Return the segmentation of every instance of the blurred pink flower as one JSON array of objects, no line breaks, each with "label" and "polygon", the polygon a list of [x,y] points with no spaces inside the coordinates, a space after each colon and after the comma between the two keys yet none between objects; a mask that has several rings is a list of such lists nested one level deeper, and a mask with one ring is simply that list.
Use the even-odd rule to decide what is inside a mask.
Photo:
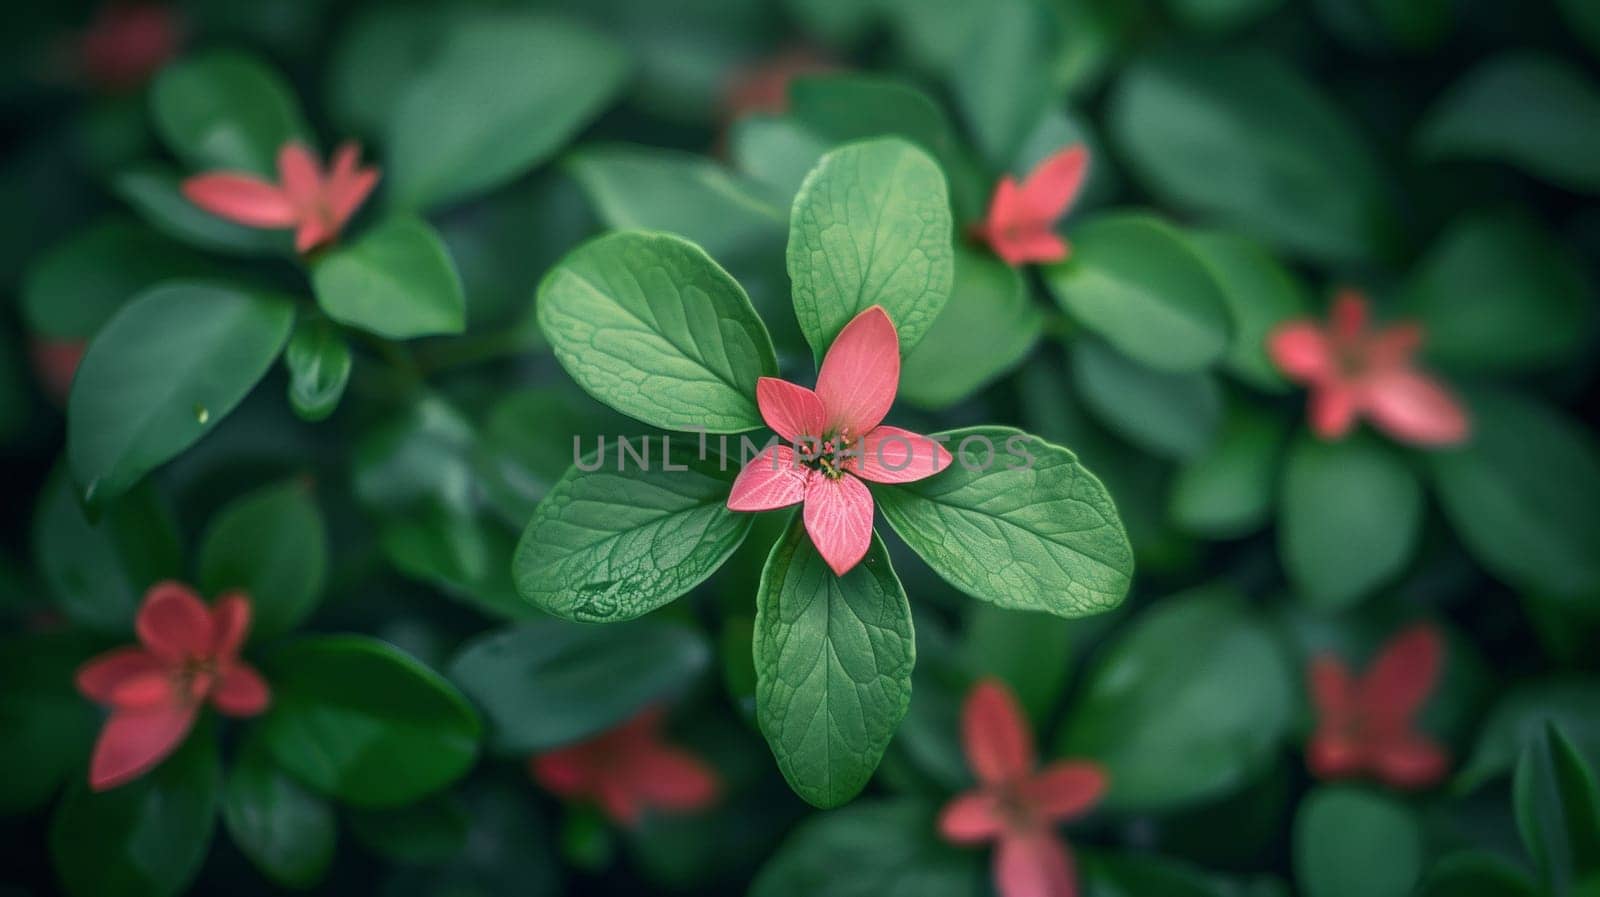
[{"label": "blurred pink flower", "polygon": [[727,504],[734,511],[766,511],[804,502],[803,523],[819,553],[837,575],[843,575],[861,561],[871,544],[874,503],[863,480],[880,483],[904,483],[919,480],[943,470],[952,461],[949,451],[930,438],[881,424],[897,394],[900,365],[898,334],[886,311],[875,305],[860,313],[842,329],[823,359],[815,391],[772,377],[761,377],[757,385],[757,402],[764,420],[788,445],[773,445],[746,463],[733,485]]},{"label": "blurred pink flower", "polygon": [[995,190],[986,219],[975,229],[978,237],[987,242],[1002,259],[1014,266],[1035,262],[1054,262],[1067,258],[1069,246],[1053,229],[1056,222],[1065,215],[1080,193],[1087,174],[1089,159],[1088,149],[1080,143],[1062,149],[1041,161],[1020,184],[1009,175],[1003,177]]},{"label": "blurred pink flower", "polygon": [[765,113],[780,114],[788,108],[788,90],[792,81],[798,77],[829,73],[838,67],[816,49],[800,46],[790,48],[732,71],[723,87],[721,103],[727,122],[732,122],[750,113]]},{"label": "blurred pink flower", "polygon": [[1097,763],[1065,760],[1037,769],[1032,733],[1010,690],[997,679],[985,679],[970,691],[963,708],[962,733],[968,763],[978,780],[978,787],[951,800],[941,812],[939,824],[943,838],[956,844],[998,843],[992,869],[996,888],[1001,897],[1072,897],[1078,893],[1070,850],[1054,831],[1054,825],[1082,816],[1102,799],[1107,787],[1107,775]]},{"label": "blurred pink flower", "polygon": [[99,792],[133,780],[158,765],[184,741],[206,699],[224,714],[243,717],[263,713],[270,701],[269,687],[254,669],[237,658],[251,622],[251,600],[239,593],[224,595],[209,609],[187,585],[165,581],[149,588],[136,619],[136,632],[141,646],[116,649],[90,660],[77,670],[76,683],[81,694],[112,709],[95,745],[88,774],[91,787]]},{"label": "blurred pink flower", "polygon": [[1310,319],[1296,319],[1277,326],[1267,337],[1267,348],[1274,362],[1287,377],[1310,387],[1310,427],[1323,439],[1341,439],[1363,415],[1398,441],[1423,445],[1447,445],[1462,442],[1469,434],[1470,424],[1463,406],[1439,380],[1415,368],[1413,358],[1425,338],[1421,325],[1410,321],[1379,329],[1371,328],[1368,300],[1357,291],[1345,289],[1336,296],[1327,326]]},{"label": "blurred pink flower", "polygon": [[717,775],[695,755],[661,741],[665,710],[652,707],[620,726],[582,742],[534,756],[528,761],[531,774],[542,787],[565,799],[592,799],[617,824],[631,827],[639,821],[646,810],[688,812],[707,807],[716,800],[721,787]]},{"label": "blurred pink flower", "polygon": [[32,340],[31,352],[35,373],[48,396],[57,403],[65,404],[77,368],[87,348],[85,340],[53,339],[37,337]]},{"label": "blurred pink flower", "polygon": [[188,178],[183,184],[183,193],[196,205],[217,216],[256,228],[296,228],[296,248],[301,254],[334,239],[371,192],[380,177],[377,168],[358,166],[359,146],[351,140],[343,144],[335,154],[331,169],[325,172],[314,154],[299,142],[286,143],[278,154],[279,184],[274,184],[249,174],[233,172],[210,172]]},{"label": "blurred pink flower", "polygon": [[1307,748],[1307,763],[1312,772],[1325,780],[1370,774],[1395,788],[1411,789],[1427,787],[1439,781],[1447,771],[1450,758],[1442,747],[1416,728],[1415,718],[1434,690],[1441,670],[1444,646],[1439,630],[1423,623],[1403,631],[1389,641],[1360,678],[1355,678],[1342,660],[1328,653],[1313,660],[1309,673],[1311,695],[1319,720]]},{"label": "blurred pink flower", "polygon": [[109,2],[99,8],[94,18],[78,36],[76,44],[78,67],[91,83],[106,91],[124,91],[139,87],[177,53],[182,37],[181,20],[171,7],[157,3]]}]

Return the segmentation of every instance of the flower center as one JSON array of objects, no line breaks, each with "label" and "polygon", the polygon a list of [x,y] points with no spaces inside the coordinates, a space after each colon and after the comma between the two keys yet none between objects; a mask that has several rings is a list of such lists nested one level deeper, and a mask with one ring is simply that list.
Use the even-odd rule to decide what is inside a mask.
[{"label": "flower center", "polygon": [[852,449],[856,441],[848,436],[847,431],[842,430],[824,437],[819,442],[808,440],[798,447],[802,462],[811,469],[818,470],[830,479],[839,479],[852,467],[855,453]]},{"label": "flower center", "polygon": [[215,658],[207,657],[193,656],[183,661],[174,674],[176,679],[176,691],[181,695],[198,701],[209,693],[217,678],[218,668]]}]

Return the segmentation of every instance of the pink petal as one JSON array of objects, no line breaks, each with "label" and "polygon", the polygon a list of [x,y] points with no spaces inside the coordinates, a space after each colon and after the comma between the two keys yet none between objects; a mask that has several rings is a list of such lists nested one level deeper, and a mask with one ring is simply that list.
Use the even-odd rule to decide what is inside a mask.
[{"label": "pink petal", "polygon": [[[801,445],[803,441],[820,439],[826,423],[822,400],[811,390],[777,378],[760,377],[757,386],[757,402],[764,421],[782,438],[792,444]],[[814,445],[808,451],[814,454],[817,449]]]},{"label": "pink petal", "polygon": [[192,658],[209,656],[213,642],[211,617],[207,607],[193,591],[178,582],[166,581],[150,587],[136,618],[136,631],[140,641],[153,655],[170,664],[183,662]]},{"label": "pink petal", "polygon": [[698,810],[712,804],[719,794],[720,784],[717,775],[696,757],[684,750],[655,743],[649,750],[632,754],[626,776],[639,800],[647,806],[679,812]]},{"label": "pink petal", "polygon": [[286,228],[294,225],[298,218],[296,210],[286,194],[276,186],[249,175],[225,173],[201,174],[187,179],[182,183],[182,193],[195,205],[214,215],[248,226],[263,228]]},{"label": "pink petal", "polygon": [[1366,331],[1369,315],[1369,305],[1365,296],[1359,291],[1347,288],[1342,290],[1336,295],[1330,313],[1330,333],[1333,338],[1345,344],[1353,344],[1359,341]]},{"label": "pink petal", "polygon": [[267,684],[253,668],[244,664],[234,664],[223,671],[210,696],[213,705],[224,714],[240,717],[254,716],[264,711],[270,703],[270,690]]},{"label": "pink petal", "polygon": [[381,176],[376,168],[358,168],[359,146],[353,142],[346,142],[337,153],[327,189],[327,200],[335,224],[342,227],[369,196]]},{"label": "pink petal", "polygon": [[991,841],[1000,836],[1005,829],[1006,823],[996,799],[991,793],[981,790],[973,790],[957,796],[945,805],[939,817],[940,832],[947,841],[958,844],[967,844]]},{"label": "pink petal", "polygon": [[871,495],[862,481],[851,475],[844,475],[835,479],[819,473],[813,476],[806,492],[803,513],[804,524],[815,547],[836,575],[843,576],[862,559],[870,546],[872,535],[873,503]]},{"label": "pink petal", "polygon": [[1371,664],[1360,682],[1362,708],[1376,721],[1385,726],[1407,722],[1420,710],[1434,690],[1442,668],[1444,645],[1441,634],[1434,626],[1424,623],[1410,627],[1390,640]]},{"label": "pink petal", "polygon": [[1047,225],[1038,225],[1030,227],[1018,226],[996,234],[989,240],[997,255],[1012,266],[1034,263],[1050,263],[1063,260],[1069,256],[1069,245]]},{"label": "pink petal", "polygon": [[211,655],[221,658],[231,658],[236,656],[246,640],[252,618],[252,608],[250,600],[241,593],[233,592],[220,597],[213,605],[211,611],[212,633]]},{"label": "pink petal", "polygon": [[166,669],[124,679],[113,690],[109,704],[119,710],[138,710],[165,704],[180,703],[188,697],[179,693],[177,681]]},{"label": "pink petal", "polygon": [[530,774],[542,787],[556,795],[566,798],[582,796],[588,793],[591,787],[591,769],[582,754],[573,747],[566,747],[531,757],[529,761]]},{"label": "pink petal", "polygon": [[1433,742],[1420,736],[1410,737],[1379,745],[1373,751],[1373,764],[1379,777],[1393,787],[1405,789],[1420,789],[1438,783],[1448,771],[1449,759],[1445,751]]},{"label": "pink petal", "polygon": [[1363,746],[1354,740],[1342,729],[1321,727],[1313,734],[1307,745],[1307,766],[1314,775],[1322,779],[1336,779],[1347,778],[1365,770],[1367,756]]},{"label": "pink petal", "polygon": [[329,222],[319,217],[314,216],[305,220],[296,231],[295,242],[296,251],[303,254],[335,238],[338,232],[337,228]]},{"label": "pink petal", "polygon": [[1309,401],[1309,415],[1311,427],[1315,434],[1325,440],[1337,440],[1347,435],[1354,425],[1358,409],[1358,393],[1353,389],[1341,383],[1327,383],[1312,390]]},{"label": "pink petal", "polygon": [[1021,185],[1025,204],[1036,218],[1045,222],[1053,222],[1062,216],[1072,204],[1083,186],[1088,171],[1089,155],[1087,148],[1080,143],[1065,148],[1051,155],[1037,165]]},{"label": "pink petal", "polygon": [[1333,654],[1323,654],[1314,659],[1310,666],[1308,679],[1313,702],[1320,715],[1324,717],[1348,718],[1354,711],[1356,690],[1354,682],[1348,667]]},{"label": "pink petal", "polygon": [[929,437],[898,428],[879,426],[867,434],[852,450],[858,457],[851,471],[865,480],[880,483],[903,483],[917,481],[942,471],[952,462],[952,456],[944,446]]},{"label": "pink petal", "polygon": [[1041,831],[1007,837],[1001,840],[994,864],[995,884],[1000,897],[1075,897],[1077,891],[1071,858],[1064,846],[1050,832]]},{"label": "pink petal", "polygon": [[1373,423],[1398,440],[1421,445],[1449,445],[1462,442],[1469,435],[1470,424],[1463,406],[1443,385],[1428,376],[1408,369],[1401,368],[1373,375],[1366,384],[1366,406]]},{"label": "pink petal", "polygon": [[308,148],[298,141],[290,141],[280,148],[277,163],[281,185],[289,200],[302,212],[316,208],[323,203],[323,174],[318,159]]},{"label": "pink petal", "polygon": [[78,668],[75,679],[79,692],[91,700],[104,705],[113,705],[116,691],[127,682],[155,675],[166,679],[167,666],[158,658],[140,647],[126,647],[107,652],[89,660]]},{"label": "pink petal", "polygon": [[100,732],[91,757],[89,779],[92,790],[102,791],[121,785],[142,775],[159,764],[181,744],[195,719],[196,707],[192,704],[167,704],[141,710],[118,711],[112,714]]},{"label": "pink petal", "polygon": [[813,472],[801,464],[794,450],[787,445],[777,445],[768,448],[746,463],[734,482],[726,506],[733,511],[764,511],[790,506],[805,499],[809,482]]},{"label": "pink petal", "polygon": [[999,679],[989,678],[976,683],[964,702],[962,721],[963,744],[969,765],[980,782],[991,785],[999,785],[1019,780],[1033,771],[1036,762],[1031,730],[1011,691]]},{"label": "pink petal", "polygon": [[1050,765],[1023,783],[1020,788],[1020,797],[1032,806],[1037,814],[1053,822],[1065,821],[1080,816],[1102,799],[1108,787],[1108,777],[1103,767],[1095,763],[1076,761],[1065,761]]},{"label": "pink petal", "polygon": [[828,428],[849,439],[857,438],[877,427],[888,413],[897,392],[900,362],[897,332],[887,313],[876,305],[861,312],[843,328],[825,355],[818,378],[816,391],[827,414]]},{"label": "pink petal", "polygon": [[1267,351],[1276,366],[1289,378],[1302,382],[1317,382],[1331,379],[1337,372],[1336,360],[1326,335],[1319,325],[1309,320],[1295,320],[1279,325],[1270,332],[1267,338]]},{"label": "pink petal", "polygon": [[638,797],[621,782],[612,778],[603,778],[598,781],[596,796],[603,812],[616,824],[626,828],[633,828],[640,822],[644,808]]}]

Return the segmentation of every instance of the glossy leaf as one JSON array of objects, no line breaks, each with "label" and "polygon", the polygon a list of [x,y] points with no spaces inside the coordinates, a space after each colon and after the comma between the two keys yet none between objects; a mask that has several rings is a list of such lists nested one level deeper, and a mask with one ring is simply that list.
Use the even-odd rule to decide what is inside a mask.
[{"label": "glossy leaf", "polygon": [[937,435],[954,454],[954,464],[939,474],[914,483],[874,488],[874,498],[896,533],[946,581],[973,597],[1013,609],[1038,610],[1069,617],[1094,614],[1118,605],[1128,591],[1133,569],[1132,551],[1115,505],[1102,484],[1068,450],[1008,427],[975,427]]},{"label": "glossy leaf", "polygon": [[964,247],[957,247],[950,299],[916,347],[904,354],[898,398],[924,408],[942,408],[967,397],[1015,366],[1030,352],[1040,333],[1043,319],[1019,271],[995,258]]},{"label": "glossy leaf", "polygon": [[284,362],[289,374],[288,396],[292,407],[302,419],[313,422],[325,419],[337,408],[347,386],[353,362],[349,346],[339,328],[324,318],[303,316],[297,322],[284,354]]},{"label": "glossy leaf", "polygon": [[309,482],[286,481],[249,492],[225,506],[210,523],[199,549],[199,585],[205,594],[213,597],[232,590],[244,591],[252,600],[252,636],[265,639],[292,630],[312,612],[322,595],[328,562],[327,531]]},{"label": "glossy leaf", "polygon": [[243,171],[276,180],[278,151],[287,141],[306,139],[308,131],[292,91],[271,68],[254,56],[234,51],[214,51],[186,58],[164,69],[151,88],[150,101],[154,126],[170,149],[194,171],[224,170]]},{"label": "glossy leaf", "polygon": [[1593,771],[1557,726],[1548,722],[1542,736],[1525,747],[1515,769],[1513,799],[1518,828],[1550,894],[1580,893],[1580,885],[1600,881],[1600,791]]},{"label": "glossy leaf", "polygon": [[334,811],[324,799],[306,790],[275,763],[258,738],[250,738],[229,771],[222,795],[222,817],[231,839],[265,877],[284,888],[308,889],[322,880],[333,858],[337,834]]},{"label": "glossy leaf", "polygon": [[406,339],[420,336],[460,333],[465,327],[465,302],[460,279],[448,252],[434,230],[421,219],[399,218],[384,221],[347,246],[335,248],[317,258],[312,270],[312,281],[318,304],[333,320],[391,339]]},{"label": "glossy leaf", "polygon": [[1073,383],[1084,403],[1108,428],[1149,453],[1176,460],[1192,460],[1205,454],[1216,440],[1223,413],[1223,395],[1218,381],[1207,373],[1174,373],[1145,367],[1098,339],[1087,338],[1074,341],[1071,358]]},{"label": "glossy leaf", "polygon": [[1315,897],[1408,897],[1421,875],[1424,845],[1419,825],[1407,807],[1377,793],[1341,786],[1322,786],[1307,796],[1297,811],[1294,828],[1294,851],[1296,878],[1302,893]]},{"label": "glossy leaf", "polygon": [[1259,245],[1248,238],[1221,231],[1204,231],[1190,235],[1189,245],[1198,254],[1220,289],[1234,327],[1231,344],[1221,363],[1227,371],[1253,387],[1274,392],[1284,391],[1288,384],[1266,353],[1267,336],[1273,328],[1286,320],[1310,315],[1310,304],[1305,287],[1290,271]]}]

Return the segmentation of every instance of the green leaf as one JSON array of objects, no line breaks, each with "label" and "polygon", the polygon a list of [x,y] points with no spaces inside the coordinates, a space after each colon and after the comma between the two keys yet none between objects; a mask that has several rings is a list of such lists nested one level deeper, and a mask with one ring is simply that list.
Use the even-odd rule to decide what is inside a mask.
[{"label": "green leaf", "polygon": [[742,288],[698,246],[670,235],[628,231],[598,237],[569,252],[538,286],[538,322],[562,366],[586,391],[617,410],[652,425],[669,429],[733,434],[763,425],[755,400],[755,385],[760,376],[776,376],[777,365],[770,337]]},{"label": "green leaf", "polygon": [[1133,171],[1157,197],[1185,211],[1203,214],[1216,224],[1240,230],[1284,249],[1322,261],[1359,262],[1386,255],[1389,248],[1393,212],[1373,150],[1342,112],[1301,75],[1270,55],[1192,54],[1149,58],[1128,68],[1109,101],[1110,130]]},{"label": "green leaf", "polygon": [[1118,810],[1140,812],[1172,809],[1225,794],[1244,785],[1276,756],[1289,733],[1297,707],[1296,676],[1269,630],[1227,590],[1200,590],[1164,599],[1134,619],[1133,625],[1090,667],[1084,688],[1056,742],[1055,756],[1092,758],[1105,765],[1112,785],[1105,804]]},{"label": "green leaf", "polygon": [[100,507],[97,521],[90,522],[79,503],[64,466],[54,471],[46,482],[35,512],[33,535],[34,555],[39,570],[58,607],[73,621],[100,633],[131,635],[137,610],[149,585],[181,574],[183,557],[175,520],[152,486],[141,485]]},{"label": "green leaf", "polygon": [[49,845],[53,863],[66,893],[78,897],[175,897],[190,887],[209,849],[216,819],[220,776],[215,730],[204,722],[189,733],[183,746],[151,772],[128,784],[100,793],[90,791],[85,781],[75,782],[56,809],[50,824]]},{"label": "green leaf", "polygon": [[229,774],[222,795],[222,817],[232,840],[267,879],[282,887],[300,889],[311,888],[323,879],[334,855],[337,830],[333,810],[324,799],[306,790],[273,761],[260,738],[248,738]]},{"label": "green leaf", "polygon": [[181,191],[181,177],[169,166],[146,162],[121,171],[112,180],[111,189],[152,227],[173,239],[203,250],[242,256],[293,256],[292,233],[288,230],[252,228],[218,217],[194,205]]},{"label": "green leaf", "polygon": [[470,705],[450,683],[408,655],[380,641],[362,636],[322,636],[300,639],[270,654],[264,671],[273,688],[273,706],[259,723],[266,745],[279,765],[316,790],[354,806],[385,807],[408,803],[440,789],[466,774],[476,758],[481,726]]},{"label": "green leaf", "polygon": [[1168,371],[1192,371],[1206,368],[1221,358],[1229,347],[1231,326],[1223,293],[1181,233],[1154,215],[1126,212],[1102,215],[1072,232],[1072,253],[1066,261],[1043,268],[1044,278],[1055,298],[1073,317],[1130,357],[1150,367]]},{"label": "green leaf", "polygon": [[1227,371],[1251,386],[1271,392],[1284,392],[1289,385],[1265,351],[1268,333],[1281,322],[1309,314],[1310,304],[1305,287],[1286,267],[1249,238],[1221,231],[1206,231],[1190,234],[1190,245],[1205,264],[1220,289],[1234,326],[1232,343],[1222,361]]},{"label": "green leaf", "polygon": [[[542,610],[565,619],[586,622],[607,622],[637,618],[681,596],[713,574],[742,543],[755,517],[727,509],[728,494],[736,471],[726,458],[695,458],[691,439],[683,439],[674,450],[669,437],[628,440],[616,436],[611,453],[605,451],[603,434],[601,452],[588,455],[553,487],[537,507],[524,532],[513,563],[513,574],[519,594]],[[644,463],[628,455],[642,442]],[[649,456],[652,441],[660,450],[659,458]],[[607,470],[611,457],[616,457],[616,470]]]},{"label": "green leaf", "polygon": [[440,864],[452,858],[464,848],[472,821],[464,804],[452,793],[444,792],[403,807],[374,810],[353,810],[347,817],[358,840],[388,861],[405,866]]},{"label": "green leaf", "polygon": [[68,404],[68,454],[74,475],[92,501],[104,501],[127,490],[147,472],[185,450],[231,411],[272,365],[287,338],[295,315],[291,302],[283,297],[249,292],[217,283],[189,281],[164,284],[145,292],[124,307],[99,331],[79,366]]},{"label": "green leaf", "polygon": [[20,297],[24,317],[32,334],[55,339],[88,339],[130,298],[162,280],[210,274],[216,269],[204,259],[147,228],[120,218],[109,218],[55,246],[29,268]]},{"label": "green leaf", "polygon": [[1303,431],[1288,451],[1279,506],[1279,549],[1289,577],[1301,597],[1313,606],[1328,611],[1347,608],[1398,576],[1415,553],[1422,530],[1423,492],[1417,476],[1391,448],[1364,434],[1329,444]]},{"label": "green leaf", "polygon": [[1120,604],[1129,587],[1133,568],[1132,550],[1112,499],[1098,479],[1079,464],[1072,452],[1015,429],[1000,427],[974,427],[935,436],[949,445],[956,460],[945,472],[914,483],[874,488],[875,500],[896,533],[944,579],[968,595],[1008,608],[1043,611],[1069,617],[1098,613]]},{"label": "green leaf", "polygon": [[1307,897],[1408,897],[1421,876],[1424,846],[1420,826],[1410,811],[1404,805],[1376,793],[1345,786],[1320,786],[1302,801],[1294,823],[1294,855],[1297,884]]},{"label": "green leaf", "polygon": [[1153,894],[1162,897],[1266,897],[1280,893],[1264,889],[1247,889],[1232,886],[1219,877],[1180,861],[1144,851],[1121,853],[1099,850],[1074,850],[1074,855],[1081,865],[1086,897],[1148,897]]},{"label": "green leaf", "polygon": [[1600,57],[1600,9],[1585,0],[1558,0],[1558,4],[1570,27],[1588,46],[1593,56]]},{"label": "green leaf", "polygon": [[1579,67],[1553,55],[1517,50],[1491,58],[1467,73],[1439,99],[1424,121],[1417,139],[1419,149],[1431,158],[1468,158],[1505,162],[1556,185],[1588,193],[1600,193],[1600,159],[1592,150],[1600,135],[1600,91]]},{"label": "green leaf", "polygon": [[685,691],[706,670],[711,650],[699,632],[680,623],[654,618],[599,627],[548,619],[532,620],[486,634],[468,642],[449,664],[449,676],[482,708],[492,725],[491,742],[497,751],[521,755],[581,740],[625,722],[646,707]]},{"label": "green leaf", "polygon": [[[975,604],[967,610],[961,631],[960,655],[966,668],[976,675],[994,675],[1006,682],[1039,731],[1050,719],[1073,669],[1091,643],[1103,635],[1116,614],[1106,614],[1090,618],[1068,619],[1032,612],[1010,610],[986,604]],[[954,728],[947,735],[954,737]]]},{"label": "green leaf", "polygon": [[1202,456],[1215,442],[1223,415],[1223,395],[1218,381],[1207,372],[1179,373],[1153,369],[1133,360],[1102,341],[1091,337],[1077,340],[1072,344],[1072,376],[1074,385],[1087,406],[1107,427],[1149,453],[1176,460],[1191,460]]},{"label": "green leaf", "polygon": [[1593,771],[1554,723],[1547,723],[1541,737],[1525,746],[1514,773],[1513,800],[1517,823],[1524,844],[1535,863],[1550,894],[1571,894],[1581,883],[1600,880],[1600,793]]},{"label": "green leaf", "polygon": [[1172,483],[1169,509],[1172,521],[1189,532],[1212,538],[1233,539],[1255,531],[1268,521],[1276,491],[1280,460],[1288,433],[1283,421],[1251,405],[1235,402],[1230,408],[1216,444],[1206,454],[1183,466]]},{"label": "green leaf", "polygon": [[1509,392],[1484,390],[1469,395],[1474,434],[1463,448],[1429,453],[1432,477],[1446,515],[1472,555],[1496,577],[1514,585],[1591,605],[1600,592],[1600,523],[1600,458],[1591,432],[1546,405]]},{"label": "green leaf", "polygon": [[427,67],[452,21],[453,9],[430,6],[418,7],[386,5],[360,8],[341,31],[328,58],[325,86],[325,109],[340,130],[375,138],[381,137],[394,116],[395,110],[417,71]]},{"label": "green leaf", "polygon": [[[572,469],[575,455],[573,437],[581,443],[590,439],[588,434],[616,436],[637,427],[625,418],[591,400],[569,384],[532,387],[506,394],[495,403],[482,428],[480,449],[473,454],[487,499],[506,522],[524,528],[545,494]],[[686,446],[681,445],[675,450],[681,454]]]},{"label": "green leaf", "polygon": [[1499,855],[1483,848],[1450,854],[1442,858],[1433,865],[1417,893],[1421,897],[1539,897],[1539,893],[1529,879],[1527,873]]},{"label": "green leaf", "polygon": [[757,718],[780,769],[797,795],[825,810],[846,803],[866,786],[909,706],[915,653],[910,605],[881,541],[875,536],[865,558],[841,578],[827,568],[797,515],[768,558],[757,596],[754,647]]},{"label": "green leaf", "polygon": [[979,148],[992,166],[1003,167],[1013,159],[1036,123],[1062,92],[1053,79],[1040,75],[1053,67],[1060,53],[1064,23],[1053,5],[1035,0],[994,0],[966,37],[963,55],[970,62],[952,67],[948,75],[951,90]]},{"label": "green leaf", "polygon": [[333,320],[391,339],[406,339],[420,336],[460,333],[465,327],[465,303],[460,278],[448,253],[435,231],[421,219],[395,218],[380,223],[350,245],[333,248],[318,258],[312,269],[312,281],[318,304]]},{"label": "green leaf", "polygon": [[544,161],[605,108],[622,88],[630,65],[623,49],[609,38],[588,28],[556,19],[519,15],[492,15],[466,19],[451,27],[433,61],[417,74],[394,108],[389,131],[389,186],[401,208],[420,209],[460,200],[503,184]]},{"label": "green leaf", "polygon": [[936,808],[912,801],[862,803],[833,813],[814,814],[791,835],[758,873],[750,890],[750,897],[878,897],[888,894],[924,897],[972,897],[982,878],[981,853],[950,846],[937,839]]},{"label": "green leaf", "polygon": [[1458,773],[1454,783],[1455,791],[1464,794],[1503,774],[1510,772],[1524,748],[1538,739],[1548,724],[1555,724],[1582,750],[1592,766],[1600,757],[1600,680],[1569,677],[1539,681],[1514,688],[1501,697],[1481,727],[1471,755]]},{"label": "green leaf", "polygon": [[897,327],[902,354],[914,347],[937,318],[949,296],[953,279],[952,223],[945,179],[937,163],[920,149],[896,137],[857,142],[828,153],[808,175],[793,203],[787,257],[797,319],[819,361],[844,325],[870,306],[881,305]]},{"label": "green leaf", "polygon": [[96,709],[77,692],[73,683],[75,669],[90,657],[97,643],[77,632],[67,631],[8,635],[0,640],[0,730],[6,734],[0,741],[0,767],[7,771],[0,779],[0,813],[9,816],[39,809],[54,797],[66,780],[83,774],[100,717]]},{"label": "green leaf", "polygon": [[266,638],[292,630],[309,615],[321,598],[327,566],[327,531],[308,482],[293,479],[252,491],[226,505],[212,521],[200,546],[199,581],[203,593],[214,596],[237,588],[252,598],[252,636]]},{"label": "green leaf", "polygon": [[1181,22],[1191,29],[1203,32],[1217,33],[1235,30],[1256,21],[1283,5],[1283,0],[1167,0],[1166,4]]},{"label": "green leaf", "polygon": [[277,154],[285,142],[305,139],[309,132],[292,92],[271,68],[254,56],[232,51],[213,51],[183,59],[165,68],[152,84],[150,99],[154,127],[168,147],[194,171],[224,170],[243,171],[277,180]]},{"label": "green leaf", "polygon": [[401,870],[395,891],[401,894],[430,895],[434,897],[511,894],[527,897],[553,897],[565,893],[560,880],[560,861],[554,854],[554,835],[542,819],[525,783],[511,777],[493,785],[479,785],[467,791],[465,801],[469,827],[462,852],[439,868],[412,868]]},{"label": "green leaf", "polygon": [[300,316],[285,351],[284,361],[289,374],[288,396],[292,407],[303,420],[313,422],[325,419],[337,408],[347,385],[352,367],[352,358],[349,346],[338,327],[320,316]]},{"label": "green leaf", "polygon": [[1020,271],[989,255],[963,247],[956,248],[953,283],[948,302],[918,344],[903,358],[899,397],[917,406],[940,409],[965,398],[1017,365],[1031,350],[1041,332],[1042,316],[1027,290]]},{"label": "green leaf", "polygon": [[1456,221],[1423,260],[1402,292],[1401,310],[1420,319],[1426,328],[1425,353],[1439,364],[1465,370],[1505,371],[1558,367],[1573,360],[1587,345],[1595,308],[1583,268],[1577,259],[1530,219],[1514,215],[1476,215]]}]

